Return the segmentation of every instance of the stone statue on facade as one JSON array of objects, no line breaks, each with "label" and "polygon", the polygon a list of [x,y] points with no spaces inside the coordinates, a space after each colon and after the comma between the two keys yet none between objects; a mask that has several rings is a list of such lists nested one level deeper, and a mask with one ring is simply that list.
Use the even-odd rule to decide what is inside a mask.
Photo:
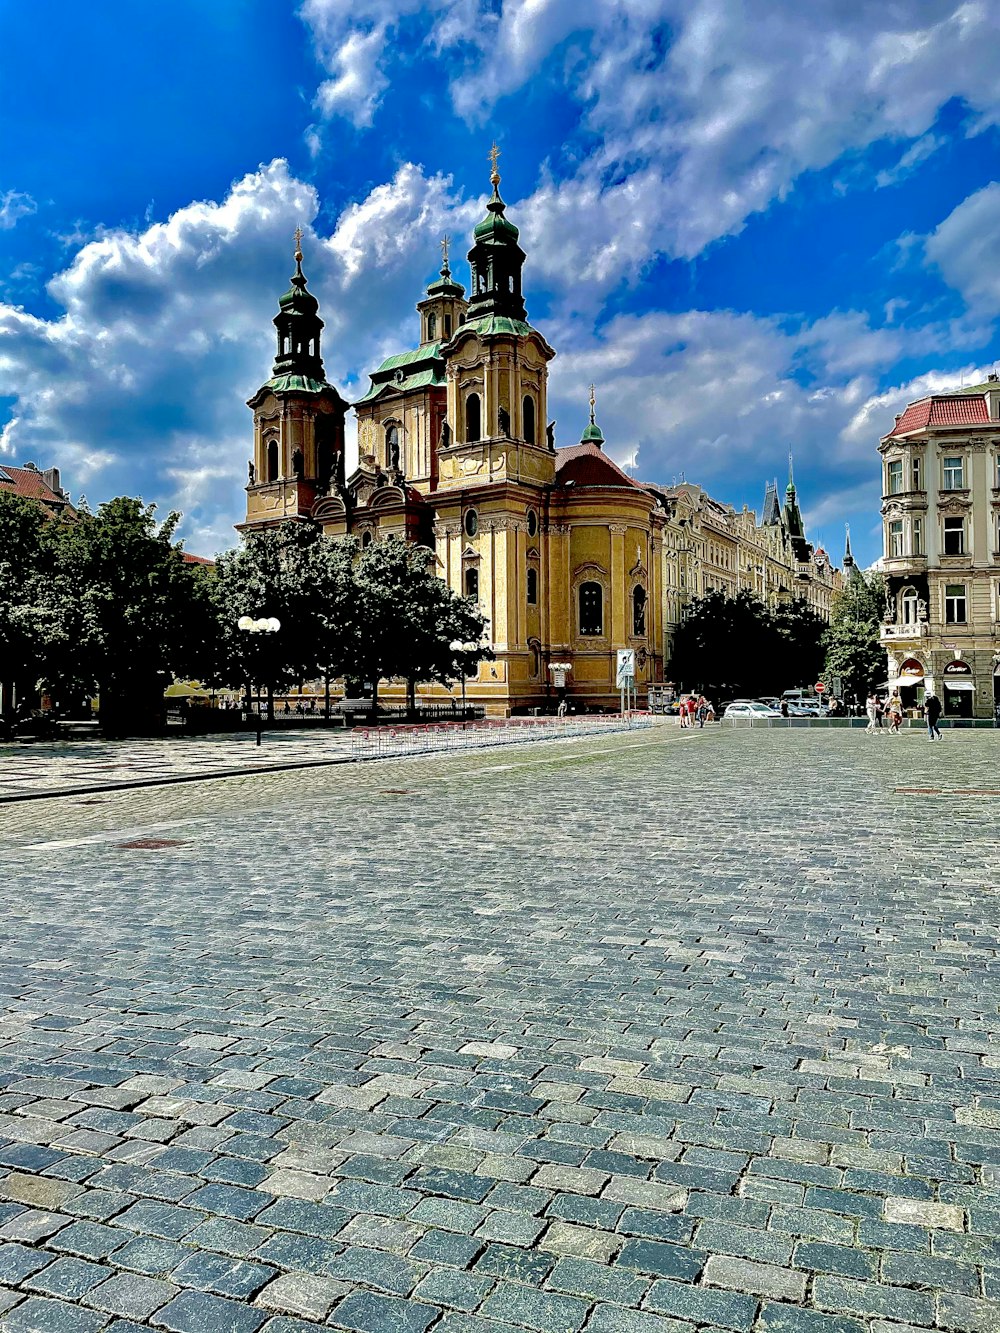
[{"label": "stone statue on facade", "polygon": [[926,599],[922,598],[917,598],[917,616],[918,622],[926,622],[928,618],[928,603]]},{"label": "stone statue on facade", "polygon": [[546,439],[548,447],[553,450],[555,449],[555,431],[556,421],[552,420],[547,424],[546,431]]},{"label": "stone statue on facade", "polygon": [[506,437],[510,437],[510,416],[507,408],[501,405],[498,410],[498,421],[500,434]]},{"label": "stone statue on facade", "polygon": [[303,454],[301,449],[296,448],[293,452],[292,459],[292,465],[293,475],[297,478],[301,479],[303,475]]},{"label": "stone statue on facade", "polygon": [[439,449],[445,449],[451,446],[451,429],[447,420],[443,419],[441,423],[438,441],[438,445]]},{"label": "stone statue on facade", "polygon": [[252,486],[255,484],[255,467],[252,459],[248,464],[248,484]]},{"label": "stone statue on facade", "polygon": [[895,598],[892,592],[887,589],[885,596],[884,621],[887,625],[895,623],[896,615],[896,605]]}]

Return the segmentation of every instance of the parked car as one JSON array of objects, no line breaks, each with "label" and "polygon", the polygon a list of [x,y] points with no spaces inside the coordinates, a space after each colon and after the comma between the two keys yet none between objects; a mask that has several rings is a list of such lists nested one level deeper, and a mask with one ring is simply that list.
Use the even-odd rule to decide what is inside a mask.
[{"label": "parked car", "polygon": [[735,701],[727,706],[723,715],[724,719],[765,720],[771,718],[778,718],[782,716],[779,711],[759,702],[753,701]]},{"label": "parked car", "polygon": [[796,702],[789,701],[787,705],[789,717],[812,718],[817,718],[821,715],[818,707]]}]

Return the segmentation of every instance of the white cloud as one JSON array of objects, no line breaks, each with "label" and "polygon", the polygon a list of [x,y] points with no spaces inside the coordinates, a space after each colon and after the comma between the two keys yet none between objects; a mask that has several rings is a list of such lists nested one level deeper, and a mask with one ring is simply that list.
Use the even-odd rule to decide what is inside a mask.
[{"label": "white cloud", "polygon": [[417,318],[412,308],[438,264],[437,240],[444,229],[459,234],[469,226],[469,206],[453,199],[447,178],[426,176],[408,162],[367,198],[347,208],[332,236],[319,238],[311,228],[320,204],[313,186],[295,178],[280,159],[235,182],[223,200],[195,202],[142,232],[110,231],[87,242],[48,288],[65,313],[58,319],[40,319],[13,305],[0,304],[0,395],[15,399],[13,415],[0,437],[0,454],[13,460],[59,465],[74,495],[86,489],[92,502],[126,491],[185,511],[189,548],[209,552],[232,541],[231,524],[239,517],[252,422],[244,401],[268,375],[274,352],[273,316],[292,267],[292,232],[298,223],[305,228],[305,268],[326,322],[323,350],[328,377],[339,384],[365,370],[397,339],[413,342]]},{"label": "white cloud", "polygon": [[37,210],[37,205],[35,201],[30,195],[12,189],[4,193],[0,193],[0,230],[9,230],[13,228],[20,218],[34,214]]},{"label": "white cloud", "polygon": [[[632,0],[618,5],[584,0],[428,0],[415,17],[416,0],[308,0],[300,12],[312,32],[318,59],[332,77],[319,96],[320,110],[370,125],[394,64],[407,63],[421,45],[437,54],[457,112],[475,124],[502,114],[502,99],[538,79],[553,84],[580,107],[584,137],[573,141],[522,207],[529,236],[548,226],[561,242],[544,257],[548,276],[567,289],[584,272],[599,297],[620,279],[634,279],[656,253],[690,259],[790,193],[801,174],[826,168],[881,141],[900,144],[898,162],[873,179],[857,162],[850,172],[850,185],[890,185],[918,167],[942,142],[932,131],[939,111],[952,97],[965,101],[971,134],[1000,121],[1000,80],[996,79],[995,8],[991,0],[915,0],[878,6],[831,0],[796,6],[782,0]],[[392,39],[406,22],[409,40]]]},{"label": "white cloud", "polygon": [[939,269],[944,280],[959,292],[972,310],[994,316],[1000,304],[1000,183],[995,182],[967,197],[937,228],[925,241],[926,258]]}]

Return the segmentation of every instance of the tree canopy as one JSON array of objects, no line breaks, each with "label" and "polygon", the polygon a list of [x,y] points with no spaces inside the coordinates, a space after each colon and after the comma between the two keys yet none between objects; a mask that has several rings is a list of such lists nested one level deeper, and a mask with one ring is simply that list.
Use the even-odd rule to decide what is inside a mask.
[{"label": "tree canopy", "polygon": [[833,603],[830,625],[825,636],[825,671],[830,680],[839,680],[842,695],[849,700],[863,700],[874,685],[884,678],[887,668],[886,651],[880,640],[885,593],[883,576],[879,574],[863,575],[857,570]]},{"label": "tree canopy", "polygon": [[753,697],[780,693],[785,689],[814,684],[823,663],[824,620],[801,598],[771,609],[749,590],[740,590],[733,598],[718,589],[693,600],[675,636],[669,667],[670,676],[680,687],[702,691],[717,701],[733,697]]}]

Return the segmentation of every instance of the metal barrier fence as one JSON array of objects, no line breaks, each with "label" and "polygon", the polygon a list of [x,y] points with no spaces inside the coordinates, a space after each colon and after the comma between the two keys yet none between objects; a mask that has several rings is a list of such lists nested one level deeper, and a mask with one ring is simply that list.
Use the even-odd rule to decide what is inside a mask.
[{"label": "metal barrier fence", "polygon": [[651,713],[633,712],[628,714],[580,715],[564,718],[542,717],[489,718],[467,723],[446,723],[353,730],[351,757],[358,760],[388,757],[400,757],[436,751],[457,751],[542,740],[558,740],[648,728],[653,725]]}]

